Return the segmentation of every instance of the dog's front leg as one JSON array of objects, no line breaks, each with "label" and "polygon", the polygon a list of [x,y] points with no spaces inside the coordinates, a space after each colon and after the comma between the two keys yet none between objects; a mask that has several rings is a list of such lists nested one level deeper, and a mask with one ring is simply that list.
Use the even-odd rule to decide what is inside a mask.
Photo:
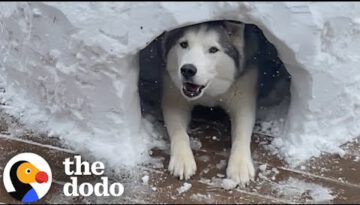
[{"label": "dog's front leg", "polygon": [[171,155],[169,164],[168,169],[174,176],[178,176],[180,180],[184,179],[186,180],[196,173],[196,165],[192,151],[190,146],[190,142],[189,137],[187,133],[187,128],[190,121],[191,113],[191,108],[182,96],[176,91],[171,89],[165,90],[162,103],[163,116],[168,133],[170,137],[171,149]]},{"label": "dog's front leg", "polygon": [[255,119],[255,111],[254,106],[250,105],[250,100],[243,100],[243,102],[239,104],[238,109],[234,111],[231,115],[232,129],[232,144],[230,156],[226,172],[228,177],[234,181],[238,184],[243,185],[247,184],[253,178],[255,174],[254,168],[252,160],[250,146],[252,133],[254,125]]},{"label": "dog's front leg", "polygon": [[232,144],[231,151],[226,172],[227,177],[231,179],[242,186],[246,185],[248,182],[254,178],[255,172],[253,163],[251,155],[251,150],[250,148],[252,132],[254,127],[256,115],[256,95],[255,86],[253,82],[248,84],[244,83],[245,84],[239,86],[241,87],[234,93],[233,99],[229,102],[228,107],[231,120],[232,134]]}]

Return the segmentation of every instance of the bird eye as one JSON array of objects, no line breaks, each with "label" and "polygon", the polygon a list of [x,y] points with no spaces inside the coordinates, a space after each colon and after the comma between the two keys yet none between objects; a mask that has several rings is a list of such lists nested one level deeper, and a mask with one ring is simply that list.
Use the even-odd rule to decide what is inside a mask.
[{"label": "bird eye", "polygon": [[209,50],[209,53],[215,53],[219,51],[219,49],[215,47],[211,47]]},{"label": "bird eye", "polygon": [[185,49],[186,48],[188,47],[188,42],[186,41],[182,41],[184,42],[180,42],[180,46]]},{"label": "bird eye", "polygon": [[28,168],[24,171],[28,174],[32,173],[30,172],[32,171]]}]

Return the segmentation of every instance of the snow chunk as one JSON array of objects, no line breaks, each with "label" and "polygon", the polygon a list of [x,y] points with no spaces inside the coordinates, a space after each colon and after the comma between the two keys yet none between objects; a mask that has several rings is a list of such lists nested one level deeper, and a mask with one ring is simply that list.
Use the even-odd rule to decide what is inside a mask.
[{"label": "snow chunk", "polygon": [[226,190],[232,189],[236,187],[238,185],[232,180],[227,178],[223,179],[223,178],[212,177],[211,179],[202,178],[198,181],[201,183],[206,184],[212,187],[221,188],[225,189]]},{"label": "snow chunk", "polygon": [[267,165],[265,164],[263,164],[259,166],[260,171],[265,172],[267,167]]},{"label": "snow chunk", "polygon": [[340,158],[344,158],[344,157],[346,153],[344,150],[340,149],[338,150],[338,154]]},{"label": "snow chunk", "polygon": [[146,175],[142,177],[142,183],[145,185],[147,185],[149,180],[149,177],[150,176]]},{"label": "snow chunk", "polygon": [[216,164],[217,169],[221,169],[225,167],[226,165],[226,161],[224,160],[220,160],[220,162]]},{"label": "snow chunk", "polygon": [[279,174],[279,170],[278,169],[274,167],[273,169],[272,167],[272,171],[273,171],[275,175]]},{"label": "snow chunk", "polygon": [[317,184],[305,182],[295,178],[290,177],[287,181],[283,181],[273,186],[273,190],[275,190],[277,195],[282,196],[290,200],[295,200],[293,199],[300,200],[304,195],[308,194],[311,199],[308,201],[311,202],[324,203],[329,202],[335,198],[335,197],[330,189]]},{"label": "snow chunk", "polygon": [[203,155],[197,158],[199,159],[199,160],[204,162],[208,162],[210,159],[211,158],[207,155]]},{"label": "snow chunk", "polygon": [[182,185],[184,186],[179,187],[177,190],[179,194],[186,192],[191,189],[192,185],[193,184],[187,183],[186,182]]},{"label": "snow chunk", "polygon": [[223,179],[222,183],[222,187],[226,190],[232,189],[236,187],[237,185],[237,183],[230,179]]},{"label": "snow chunk", "polygon": [[213,202],[212,198],[210,194],[205,195],[203,194],[198,193],[196,194],[192,194],[190,197],[191,199],[196,200],[202,202],[209,203],[213,203]]},{"label": "snow chunk", "polygon": [[202,146],[202,145],[201,141],[197,138],[190,138],[190,145],[193,150],[200,150]]},{"label": "snow chunk", "polygon": [[226,176],[223,174],[217,173],[217,175],[216,176],[220,178],[224,178]]}]

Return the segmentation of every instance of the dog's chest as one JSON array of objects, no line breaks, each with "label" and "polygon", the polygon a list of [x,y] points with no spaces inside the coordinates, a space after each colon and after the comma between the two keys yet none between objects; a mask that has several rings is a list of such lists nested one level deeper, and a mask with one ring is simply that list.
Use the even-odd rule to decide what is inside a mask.
[{"label": "dog's chest", "polygon": [[219,97],[215,97],[207,95],[203,95],[202,97],[196,100],[191,102],[191,103],[193,106],[198,105],[206,106],[207,107],[211,107],[220,106],[222,104],[223,100],[219,95]]}]

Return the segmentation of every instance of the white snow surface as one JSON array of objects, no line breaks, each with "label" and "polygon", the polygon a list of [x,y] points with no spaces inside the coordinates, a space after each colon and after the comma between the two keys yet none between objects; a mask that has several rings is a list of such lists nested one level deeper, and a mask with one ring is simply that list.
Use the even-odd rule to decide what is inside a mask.
[{"label": "white snow surface", "polygon": [[7,113],[14,116],[30,129],[49,133],[50,136],[59,136],[78,151],[89,153],[95,157],[107,160],[110,164],[128,166],[132,167],[149,160],[148,151],[151,146],[162,144],[144,124],[149,124],[141,116],[137,83],[139,70],[138,61],[138,52],[164,31],[187,25],[206,21],[223,19],[234,20],[255,24],[262,29],[267,39],[275,45],[284,64],[292,76],[291,95],[291,103],[285,127],[273,141],[272,147],[293,166],[313,156],[317,156],[322,152],[341,152],[339,145],[360,135],[360,4],[353,2],[219,2],[79,2],[49,2],[45,3],[3,2],[0,6],[0,85],[4,86],[5,93],[0,94],[0,102]]}]

